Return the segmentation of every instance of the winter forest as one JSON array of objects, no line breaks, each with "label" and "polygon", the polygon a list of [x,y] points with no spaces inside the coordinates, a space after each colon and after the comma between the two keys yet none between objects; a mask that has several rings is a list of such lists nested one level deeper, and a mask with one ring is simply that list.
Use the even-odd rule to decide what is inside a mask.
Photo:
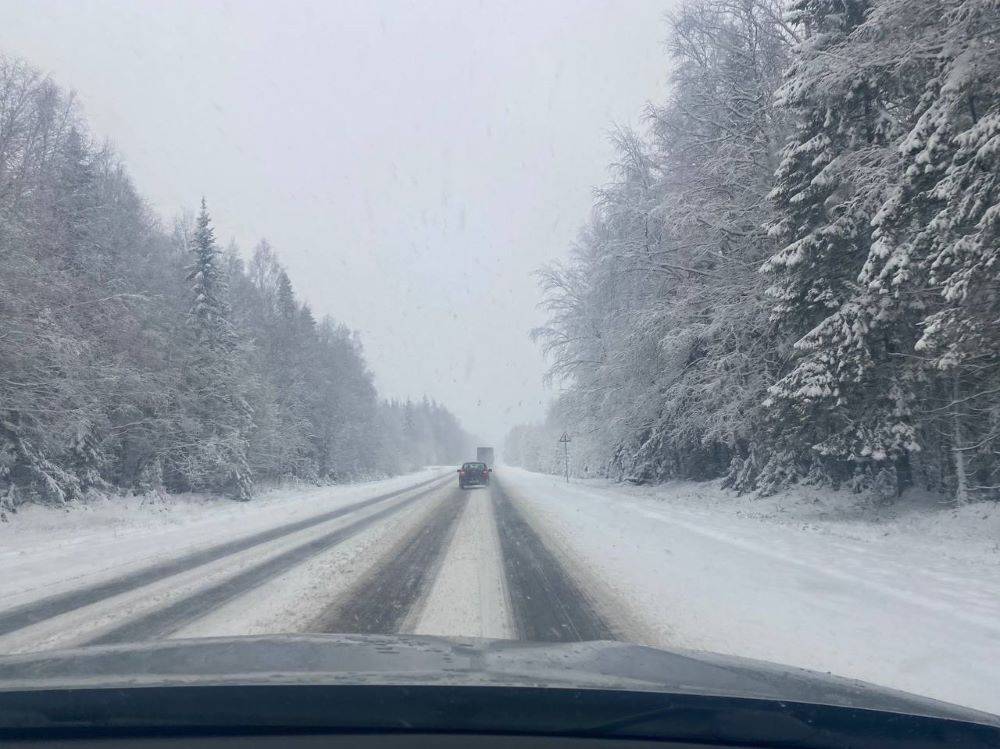
[{"label": "winter forest", "polygon": [[664,99],[649,107],[643,132],[619,131],[612,181],[598,191],[596,205],[567,262],[547,267],[540,274],[549,320],[535,335],[550,357],[552,378],[562,389],[544,424],[519,426],[508,435],[505,460],[538,470],[561,470],[560,432],[572,433],[572,472],[644,482],[671,478],[720,479],[737,490],[767,493],[796,482],[849,488],[887,498],[915,486],[961,501],[1000,497],[1000,5],[988,0],[691,0],[668,19],[671,85]]},{"label": "winter forest", "polygon": [[[567,260],[538,271],[547,323],[535,331],[559,394],[543,423],[514,427],[502,449],[505,462],[543,471],[561,470],[560,433],[571,433],[573,474],[651,483],[671,478],[716,479],[737,490],[770,493],[796,482],[843,487],[889,499],[914,486],[963,502],[1000,496],[1000,5],[988,0],[685,0],[666,20],[669,87],[649,105],[640,130],[617,129],[611,175]],[[165,225],[144,202],[114,151],[92,139],[74,96],[23,61],[0,57],[0,503],[9,507],[33,499],[57,503],[99,492],[204,491],[248,499],[256,486],[287,480],[334,481],[388,474],[465,459],[472,441],[449,411],[432,401],[390,402],[378,396],[357,336],[331,319],[316,320],[294,290],[274,248],[262,240],[250,253],[214,235],[210,195],[197,212]]]},{"label": "winter forest", "polygon": [[273,247],[262,240],[245,262],[238,246],[220,246],[204,199],[198,213],[165,228],[147,207],[111,148],[93,144],[74,97],[23,61],[0,57],[0,510],[32,499],[60,504],[91,492],[206,491],[247,500],[257,483],[290,480],[333,481],[385,475],[464,459],[471,441],[451,413],[434,402],[385,402],[377,394],[357,337],[332,319],[317,320],[297,297]]}]

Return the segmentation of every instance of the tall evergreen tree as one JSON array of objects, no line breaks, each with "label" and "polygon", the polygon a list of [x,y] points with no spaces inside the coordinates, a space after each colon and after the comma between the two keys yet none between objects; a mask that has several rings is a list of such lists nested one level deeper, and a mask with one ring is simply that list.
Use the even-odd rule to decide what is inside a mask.
[{"label": "tall evergreen tree", "polygon": [[885,261],[877,280],[918,300],[925,316],[916,349],[926,368],[926,443],[945,448],[931,451],[928,468],[933,471],[937,457],[948,453],[950,467],[940,466],[957,501],[962,502],[1000,486],[1000,469],[995,458],[1000,442],[1000,281],[1000,57],[1000,6],[981,0],[934,0],[917,12],[896,0],[886,0],[872,23],[895,50],[921,62],[911,83],[920,94],[915,121],[900,144],[905,166],[898,191],[884,207],[879,223]]},{"label": "tall evergreen tree", "polygon": [[232,326],[226,277],[223,267],[222,254],[217,245],[204,197],[197,217],[189,251],[192,257],[187,278],[191,285],[190,326],[197,342],[205,351],[220,354],[231,354],[235,349],[236,342]]},{"label": "tall evergreen tree", "polygon": [[187,278],[191,285],[191,303],[187,318],[190,341],[185,367],[186,388],[181,397],[187,401],[185,411],[194,416],[185,430],[188,443],[182,445],[173,462],[182,486],[225,492],[238,499],[250,499],[254,480],[247,460],[247,439],[252,423],[252,413],[246,396],[248,388],[242,364],[243,352],[233,327],[222,255],[217,246],[206,204],[203,198],[189,249],[191,261]]},{"label": "tall evergreen tree", "polygon": [[799,477],[836,483],[850,481],[887,487],[890,494],[899,486],[897,465],[905,467],[909,451],[915,448],[912,420],[913,392],[897,375],[895,352],[910,345],[890,299],[858,282],[874,244],[872,221],[886,196],[899,158],[892,143],[898,126],[888,115],[886,80],[852,60],[852,37],[865,22],[872,5],[866,0],[801,0],[792,5],[789,16],[803,32],[786,83],[779,93],[779,102],[794,113],[797,124],[777,171],[772,196],[776,209],[770,229],[781,245],[763,266],[772,275],[773,317],[780,333],[795,342],[788,372],[769,388],[768,408],[775,448],[760,482],[765,489]]}]

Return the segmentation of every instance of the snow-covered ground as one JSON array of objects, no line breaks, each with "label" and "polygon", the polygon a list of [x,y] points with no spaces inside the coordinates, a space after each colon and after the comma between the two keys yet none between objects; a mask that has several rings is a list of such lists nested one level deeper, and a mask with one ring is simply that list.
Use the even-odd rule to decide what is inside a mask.
[{"label": "snow-covered ground", "polygon": [[694,648],[765,659],[861,679],[1000,713],[1000,506],[982,503],[952,510],[922,502],[919,511],[893,513],[860,504],[854,495],[805,489],[768,499],[738,498],[709,484],[685,482],[650,488],[615,485],[601,481],[565,483],[558,478],[503,467],[504,483],[533,523],[591,589],[603,596],[604,606],[624,613],[618,619],[624,638],[656,646]]},{"label": "snow-covered ground", "polygon": [[27,504],[0,526],[0,601],[11,606],[106,578],[143,565],[298,520],[302,520],[374,496],[390,492],[451,471],[433,467],[414,473],[377,481],[324,487],[298,486],[272,490],[247,503],[199,495],[112,497],[59,509]]},{"label": "snow-covered ground", "polygon": [[[386,555],[391,554],[401,537],[424,519],[430,506],[418,504],[388,518],[331,549],[271,580],[253,591],[252,595],[242,596],[221,606],[202,618],[176,632],[175,637],[205,637],[283,633],[308,631],[324,609],[348,593],[371,568],[381,563]],[[353,522],[358,517],[352,516],[340,523]],[[327,529],[319,529],[319,535]]]},{"label": "snow-covered ground", "polygon": [[[361,602],[401,613],[389,630],[451,636],[526,637],[550,609],[563,612],[555,627],[572,626],[590,607],[618,638],[659,647],[701,649],[764,659],[859,678],[1000,714],[1000,506],[982,503],[953,510],[918,496],[890,508],[860,503],[855,495],[802,488],[768,500],[736,497],[712,484],[677,483],[654,487],[630,487],[599,481],[564,483],[558,478],[501,466],[492,490],[459,491],[450,469],[436,468],[388,480],[348,486],[275,490],[248,504],[200,497],[102,501],[62,511],[29,506],[0,528],[0,618],[23,604],[48,607],[49,596],[122,577],[184,555],[281,527],[283,532],[225,554],[43,616],[0,633],[0,654],[89,643],[122,626],[150,620],[154,626],[138,639],[325,630],[342,606]],[[534,531],[529,544],[545,546],[552,554],[525,554],[524,541],[500,529],[518,527],[509,514],[514,509]],[[417,586],[379,595],[368,582],[393,578],[416,571]],[[251,582],[233,583],[243,574],[276,561],[279,567]],[[157,630],[161,618],[194,601],[174,627]],[[281,560],[316,542],[321,546],[289,564]],[[420,564],[411,564],[402,550],[417,548]],[[408,491],[374,503],[363,501],[409,487]],[[561,574],[573,580],[577,591],[559,582]],[[446,519],[437,535],[424,532]]]}]

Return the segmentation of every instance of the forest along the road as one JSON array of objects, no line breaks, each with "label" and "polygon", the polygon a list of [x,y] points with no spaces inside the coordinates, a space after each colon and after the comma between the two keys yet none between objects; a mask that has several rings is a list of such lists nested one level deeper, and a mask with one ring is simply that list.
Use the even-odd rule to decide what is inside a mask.
[{"label": "forest along the road", "polygon": [[488,488],[461,490],[452,473],[379,494],[286,524],[276,512],[274,525],[248,535],[232,537],[149,564],[134,566],[102,579],[83,578],[71,589],[0,609],[0,652],[17,652],[89,644],[144,641],[175,637],[301,632],[387,633],[410,632],[456,636],[483,636],[545,641],[612,639],[615,632],[604,610],[518,508],[518,499],[495,478]]}]

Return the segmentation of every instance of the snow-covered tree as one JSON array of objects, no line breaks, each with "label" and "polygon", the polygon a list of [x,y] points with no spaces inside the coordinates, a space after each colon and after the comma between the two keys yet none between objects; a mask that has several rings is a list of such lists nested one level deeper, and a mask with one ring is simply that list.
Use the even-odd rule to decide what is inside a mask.
[{"label": "snow-covered tree", "polygon": [[798,477],[833,482],[887,483],[896,487],[901,476],[908,482],[908,454],[915,449],[912,380],[899,376],[900,361],[894,355],[912,348],[912,326],[891,298],[859,279],[874,245],[873,220],[897,176],[899,117],[890,114],[898,103],[898,87],[887,70],[868,64],[855,50],[855,40],[872,7],[868,0],[802,0],[793,4],[789,16],[801,33],[792,64],[777,101],[794,115],[796,128],[784,150],[771,195],[776,211],[769,230],[780,246],[762,267],[772,277],[773,317],[780,333],[795,341],[789,371],[769,388],[768,409],[775,449],[760,478],[764,489]]},{"label": "snow-covered tree", "polygon": [[[722,475],[734,488],[768,491],[797,480],[819,481],[892,496],[912,484],[953,492],[958,500],[998,493],[1000,469],[996,448],[1000,425],[996,271],[998,7],[987,0],[793,0],[785,10],[778,3],[690,0],[671,18],[672,84],[666,102],[652,108],[650,134],[619,136],[613,183],[600,190],[595,212],[566,262],[541,272],[551,323],[537,332],[552,360],[551,375],[565,387],[558,416],[602,448],[605,472],[638,480]],[[542,434],[541,427],[512,432],[512,449]]]},{"label": "snow-covered tree", "polygon": [[189,252],[191,259],[187,279],[191,285],[187,328],[191,336],[184,363],[184,389],[182,395],[188,416],[184,428],[187,445],[181,446],[168,464],[175,470],[179,488],[203,489],[227,492],[237,499],[250,499],[254,479],[247,458],[247,442],[252,423],[252,411],[246,395],[249,388],[246,379],[241,343],[233,326],[228,286],[223,256],[216,243],[210,217],[203,198],[190,241]]},{"label": "snow-covered tree", "polygon": [[751,462],[752,437],[764,392],[777,360],[763,293],[765,282],[755,271],[771,247],[762,227],[769,210],[766,198],[786,123],[771,101],[786,63],[791,36],[777,2],[704,0],[684,5],[671,21],[672,91],[666,104],[651,108],[649,139],[624,130],[616,138],[618,157],[612,168],[613,182],[599,191],[593,218],[573,249],[569,265],[552,266],[540,274],[551,322],[537,332],[552,360],[551,375],[570,388],[559,408],[588,442],[607,444],[605,461],[587,460],[590,469],[645,481],[675,476],[706,477],[732,472],[738,477]]},{"label": "snow-covered tree", "polygon": [[317,323],[308,307],[296,298],[291,281],[270,245],[263,241],[245,265],[235,244],[221,251],[206,208],[168,234],[147,208],[111,149],[94,147],[72,97],[24,63],[0,56],[0,504],[5,509],[27,500],[67,502],[93,491],[203,490],[247,498],[254,480],[336,480],[404,470],[426,454],[460,460],[468,437],[443,407],[433,407],[434,447],[409,450],[375,390],[356,335],[327,319]]},{"label": "snow-covered tree", "polygon": [[960,503],[981,492],[994,492],[1000,483],[1000,468],[996,460],[1000,421],[1000,335],[996,332],[1000,311],[1000,157],[1000,6],[981,0],[940,0],[926,3],[918,12],[897,0],[886,0],[868,24],[888,40],[898,59],[910,60],[912,84],[919,98],[912,124],[899,145],[905,163],[899,187],[877,218],[879,241],[877,259],[868,275],[871,285],[891,288],[895,295],[912,299],[925,315],[916,347],[927,383],[925,440],[932,449],[931,469],[936,455],[950,452],[949,485]]}]

